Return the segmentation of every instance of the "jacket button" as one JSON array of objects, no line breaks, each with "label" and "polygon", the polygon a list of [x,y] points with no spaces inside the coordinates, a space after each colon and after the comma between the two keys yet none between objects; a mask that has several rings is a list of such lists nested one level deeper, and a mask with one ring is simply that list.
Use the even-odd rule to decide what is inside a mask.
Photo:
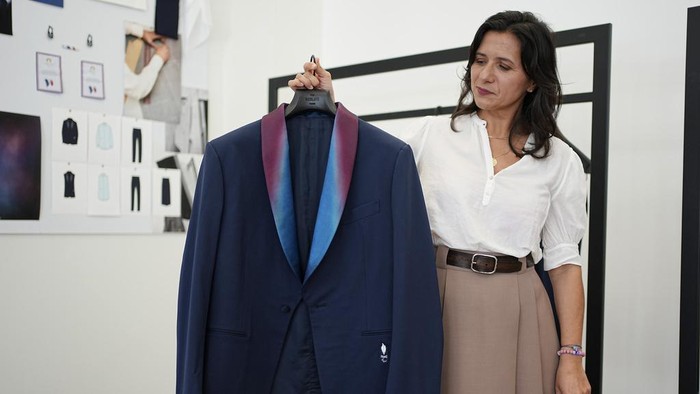
[{"label": "jacket button", "polygon": [[287,313],[290,312],[291,308],[287,305],[283,305],[280,309],[283,313]]}]

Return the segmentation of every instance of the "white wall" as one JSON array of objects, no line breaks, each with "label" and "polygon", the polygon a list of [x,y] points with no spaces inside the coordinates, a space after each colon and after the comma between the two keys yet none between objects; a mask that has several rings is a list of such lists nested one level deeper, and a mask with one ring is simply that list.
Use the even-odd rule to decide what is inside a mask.
[{"label": "white wall", "polygon": [[[541,14],[556,31],[610,22],[613,26],[607,269],[605,322],[604,387],[605,393],[677,393],[680,227],[686,8],[698,5],[697,1],[644,2],[591,0],[579,3],[524,0],[517,6]],[[174,391],[176,295],[183,235],[115,236],[91,235],[1,235],[0,244],[0,393],[166,393]],[[331,67],[468,45],[477,26],[489,15],[512,6],[505,1],[494,0],[483,6],[458,0],[325,2],[321,0],[242,2],[212,0],[214,26],[209,45],[210,133],[213,137],[257,119],[267,111],[267,78],[294,73],[312,52]],[[4,110],[13,110],[4,90],[0,90]],[[29,7],[33,2],[17,1],[15,5]]]},{"label": "white wall", "polygon": [[21,394],[58,393],[114,393],[173,393],[175,386],[175,323],[177,290],[183,239],[182,235],[134,236],[3,235],[0,239],[0,359],[0,392]]},{"label": "white wall", "polygon": [[259,2],[238,2],[221,0],[212,2],[213,28],[209,43],[210,51],[209,67],[210,89],[210,137],[214,137],[258,119],[267,112],[268,100],[268,79],[300,71],[304,62],[321,48],[322,8],[328,3],[321,0],[306,0],[298,2],[279,0],[267,0]]}]

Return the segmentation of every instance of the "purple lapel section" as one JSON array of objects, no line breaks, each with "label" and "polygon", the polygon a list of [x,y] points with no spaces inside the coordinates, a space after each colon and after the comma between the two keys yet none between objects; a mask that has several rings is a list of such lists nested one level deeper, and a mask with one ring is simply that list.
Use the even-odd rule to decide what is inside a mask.
[{"label": "purple lapel section", "polygon": [[327,251],[337,229],[347,198],[354,166],[358,139],[358,118],[346,109],[342,104],[338,103],[333,132],[331,139],[329,154],[314,232],[308,265],[305,274],[305,283],[318,266]]},{"label": "purple lapel section", "polygon": [[268,194],[277,231],[281,245],[291,268],[299,278],[300,276],[300,267],[293,199],[290,169],[289,148],[284,112],[284,103],[275,110],[262,118],[261,125],[261,140],[263,164]]}]

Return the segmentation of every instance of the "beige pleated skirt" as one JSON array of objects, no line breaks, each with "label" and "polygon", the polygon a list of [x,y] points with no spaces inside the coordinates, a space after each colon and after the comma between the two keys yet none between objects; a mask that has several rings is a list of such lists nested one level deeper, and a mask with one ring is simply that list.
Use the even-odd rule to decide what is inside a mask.
[{"label": "beige pleated skirt", "polygon": [[517,273],[498,273],[491,275],[480,274],[467,269],[446,265],[445,261],[448,249],[438,246],[436,256],[437,268],[443,312],[444,344],[442,378],[442,394],[525,394],[554,393],[559,344],[551,307],[546,291],[533,267],[526,268]]}]

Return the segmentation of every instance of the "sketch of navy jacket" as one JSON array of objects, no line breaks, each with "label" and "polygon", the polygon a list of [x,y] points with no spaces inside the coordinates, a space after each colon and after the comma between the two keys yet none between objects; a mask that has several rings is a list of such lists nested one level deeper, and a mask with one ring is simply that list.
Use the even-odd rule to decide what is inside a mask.
[{"label": "sketch of navy jacket", "polygon": [[64,120],[62,127],[62,141],[64,144],[77,145],[78,141],[78,127],[76,122],[72,118],[68,118]]}]

